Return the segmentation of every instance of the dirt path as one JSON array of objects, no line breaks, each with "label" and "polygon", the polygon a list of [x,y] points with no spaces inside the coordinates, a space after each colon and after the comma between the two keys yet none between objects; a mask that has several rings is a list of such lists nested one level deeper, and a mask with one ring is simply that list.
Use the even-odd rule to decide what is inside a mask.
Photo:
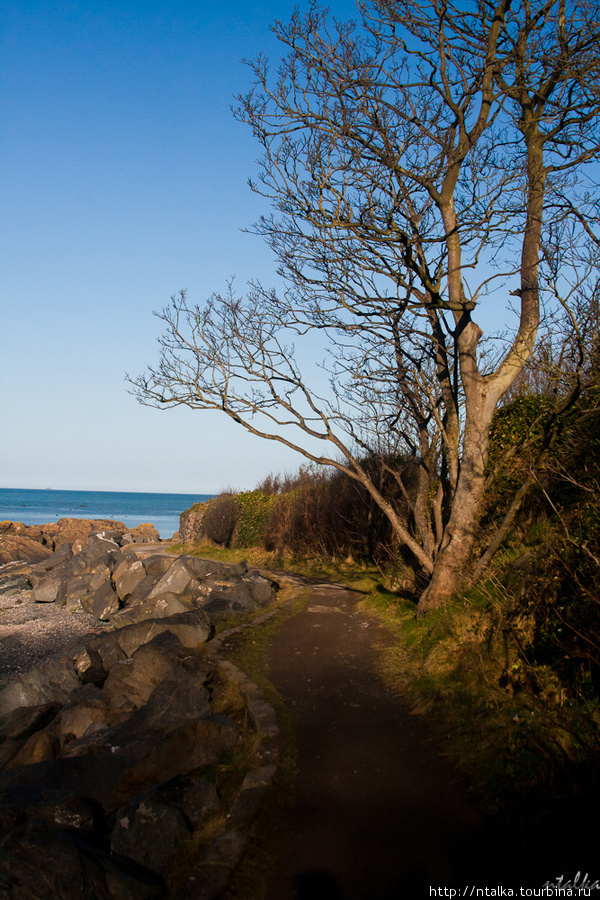
[{"label": "dirt path", "polygon": [[297,717],[299,737],[298,778],[290,822],[277,838],[276,865],[267,895],[270,900],[286,900],[294,897],[315,900],[382,900],[430,896],[429,886],[464,885],[466,876],[474,867],[477,820],[462,791],[417,722],[374,673],[375,648],[390,640],[389,634],[357,609],[356,594],[330,585],[316,585],[304,610],[284,624],[271,644],[271,678]]}]

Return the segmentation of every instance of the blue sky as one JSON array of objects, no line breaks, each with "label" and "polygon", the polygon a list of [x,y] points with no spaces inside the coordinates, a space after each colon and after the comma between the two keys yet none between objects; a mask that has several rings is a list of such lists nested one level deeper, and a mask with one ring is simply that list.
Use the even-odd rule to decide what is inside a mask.
[{"label": "blue sky", "polygon": [[[226,487],[249,488],[270,471],[294,470],[301,459],[276,445],[255,439],[217,414],[184,410],[158,411],[141,407],[127,392],[124,373],[139,374],[155,357],[160,324],[152,315],[182,286],[192,299],[200,301],[235,275],[239,287],[252,277],[274,284],[274,262],[260,238],[242,233],[266,207],[246,186],[259,150],[247,127],[235,121],[230,110],[235,92],[246,90],[251,74],[241,61],[264,51],[276,62],[278,46],[268,28],[275,18],[288,19],[294,4],[285,0],[199,0],[195,2],[45,2],[8,0],[4,5],[0,51],[0,421],[0,487],[160,491],[211,493]],[[355,17],[354,0],[336,0],[329,6],[342,17]]]}]

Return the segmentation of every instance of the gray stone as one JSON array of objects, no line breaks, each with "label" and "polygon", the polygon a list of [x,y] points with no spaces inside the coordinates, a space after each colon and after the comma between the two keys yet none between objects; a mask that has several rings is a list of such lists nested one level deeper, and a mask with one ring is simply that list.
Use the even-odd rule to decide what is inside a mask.
[{"label": "gray stone", "polygon": [[144,868],[101,852],[69,834],[42,823],[33,823],[24,829],[9,833],[0,844],[0,883],[2,887],[2,900],[91,900],[157,900],[165,895],[165,885],[160,877]]},{"label": "gray stone", "polygon": [[203,610],[197,609],[186,613],[181,613],[160,619],[150,619],[131,625],[124,626],[117,633],[117,640],[127,656],[132,656],[137,648],[150,641],[158,635],[167,632],[177,636],[183,645],[190,648],[197,649],[201,648],[211,636],[213,629],[209,618]]},{"label": "gray stone", "polygon": [[19,707],[0,717],[0,740],[27,738],[36,731],[45,727],[55,717],[61,706],[55,703],[47,703],[36,706]]},{"label": "gray stone", "polygon": [[130,858],[156,872],[162,874],[166,872],[176,853],[191,838],[191,831],[186,819],[180,810],[165,804],[150,795],[132,800],[117,811],[116,822],[111,835],[111,849],[118,854]]},{"label": "gray stone", "polygon": [[131,560],[126,558],[118,565],[113,574],[113,582],[115,586],[115,590],[120,600],[125,602],[137,586],[146,576],[146,570],[140,560]]},{"label": "gray stone", "polygon": [[133,606],[145,601],[159,579],[159,575],[148,575],[141,580],[127,599],[126,606]]},{"label": "gray stone", "polygon": [[57,602],[59,606],[64,599],[64,595],[65,578],[59,574],[51,574],[46,576],[35,585],[32,591],[31,598],[32,602],[45,603]]},{"label": "gray stone", "polygon": [[118,611],[120,607],[119,598],[112,588],[111,583],[107,581],[94,592],[92,610],[94,615],[101,621],[109,621],[114,614]]},{"label": "gray stone", "polygon": [[33,788],[13,787],[3,792],[0,798],[0,832],[5,833],[25,826],[30,819],[55,825],[60,828],[83,830],[89,830],[93,827],[94,812],[91,806],[73,792],[49,787],[41,788]]},{"label": "gray stone", "polygon": [[104,667],[100,653],[90,647],[85,647],[73,657],[75,669],[79,678],[83,684],[91,684],[101,686],[104,682],[107,676],[107,671]]},{"label": "gray stone", "polygon": [[62,705],[69,701],[70,693],[80,685],[72,660],[54,658],[39,668],[25,674],[9,683],[0,693],[0,715],[4,715],[20,707],[37,706],[47,703],[58,703]]},{"label": "gray stone", "polygon": [[161,554],[153,554],[142,559],[143,566],[147,574],[156,576],[159,578],[166,573],[175,560],[175,556],[169,556]]},{"label": "gray stone", "polygon": [[230,580],[237,579],[247,571],[247,563],[244,561],[235,564],[203,559],[184,554],[177,559],[186,566],[195,576],[199,580],[207,579]]},{"label": "gray stone", "polygon": [[190,612],[190,606],[182,601],[179,596],[172,593],[164,593],[155,598],[144,601],[136,605],[130,605],[119,611],[111,617],[111,622],[118,628],[148,619],[162,618],[184,612]]},{"label": "gray stone", "polygon": [[193,590],[194,583],[197,586],[198,580],[186,566],[181,556],[173,563],[148,594],[148,599],[152,599],[164,593],[170,592],[179,595]]}]

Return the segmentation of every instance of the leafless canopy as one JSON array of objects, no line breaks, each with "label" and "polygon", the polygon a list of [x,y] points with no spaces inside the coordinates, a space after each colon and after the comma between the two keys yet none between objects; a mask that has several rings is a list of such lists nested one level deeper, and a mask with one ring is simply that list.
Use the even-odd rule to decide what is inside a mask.
[{"label": "leafless canopy", "polygon": [[[260,177],[252,186],[272,208],[254,227],[274,251],[286,288],[278,294],[254,283],[243,298],[230,290],[197,307],[180,294],[160,315],[166,325],[160,363],[134,382],[142,403],[219,409],[253,433],[287,444],[314,461],[337,467],[365,486],[431,579],[421,608],[444,601],[459,586],[470,554],[482,507],[490,423],[497,403],[523,369],[535,346],[544,288],[570,303],[569,283],[581,292],[596,275],[596,258],[583,248],[597,245],[599,213],[594,173],[600,147],[599,10],[597,2],[468,0],[458,5],[440,0],[371,0],[360,5],[360,23],[335,22],[314,4],[273,29],[287,52],[276,73],[262,57],[251,63],[254,85],[239,101],[237,116],[251,126],[262,149]],[[380,494],[360,461],[365,455],[420,460],[421,483],[411,522],[404,521]],[[513,297],[512,336],[492,365],[484,361],[478,312],[497,304],[505,311]],[[325,356],[326,377],[311,379],[305,360],[317,347]]]}]

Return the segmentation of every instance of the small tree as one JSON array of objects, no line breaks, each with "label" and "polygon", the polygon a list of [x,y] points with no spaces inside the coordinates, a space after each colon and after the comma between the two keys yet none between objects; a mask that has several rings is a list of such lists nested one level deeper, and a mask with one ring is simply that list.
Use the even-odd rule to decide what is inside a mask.
[{"label": "small tree", "polygon": [[[261,178],[253,187],[273,204],[273,212],[256,225],[276,255],[287,288],[280,295],[254,284],[244,299],[231,291],[198,307],[181,294],[160,315],[166,326],[160,364],[134,382],[141,403],[219,409],[253,433],[286,444],[317,463],[335,467],[363,485],[430,578],[419,610],[445,602],[464,580],[483,506],[490,425],[496,405],[526,364],[534,348],[540,319],[542,250],[544,239],[568,231],[572,249],[597,226],[597,192],[585,168],[599,153],[599,20],[597,4],[559,0],[468,0],[458,6],[443,0],[371,0],[360,5],[362,23],[333,23],[315,6],[273,29],[288,53],[274,77],[262,56],[253,65],[255,85],[240,101],[238,116],[251,125],[263,151]],[[406,458],[407,453],[419,461],[419,488],[411,499],[412,525],[382,495],[361,458]],[[483,333],[474,316],[481,303],[497,298],[506,306],[509,293],[516,297],[516,328],[503,353],[490,365],[481,351]],[[330,394],[321,397],[297,361],[293,341],[320,334],[329,342]],[[389,468],[401,486],[400,469]]]}]

